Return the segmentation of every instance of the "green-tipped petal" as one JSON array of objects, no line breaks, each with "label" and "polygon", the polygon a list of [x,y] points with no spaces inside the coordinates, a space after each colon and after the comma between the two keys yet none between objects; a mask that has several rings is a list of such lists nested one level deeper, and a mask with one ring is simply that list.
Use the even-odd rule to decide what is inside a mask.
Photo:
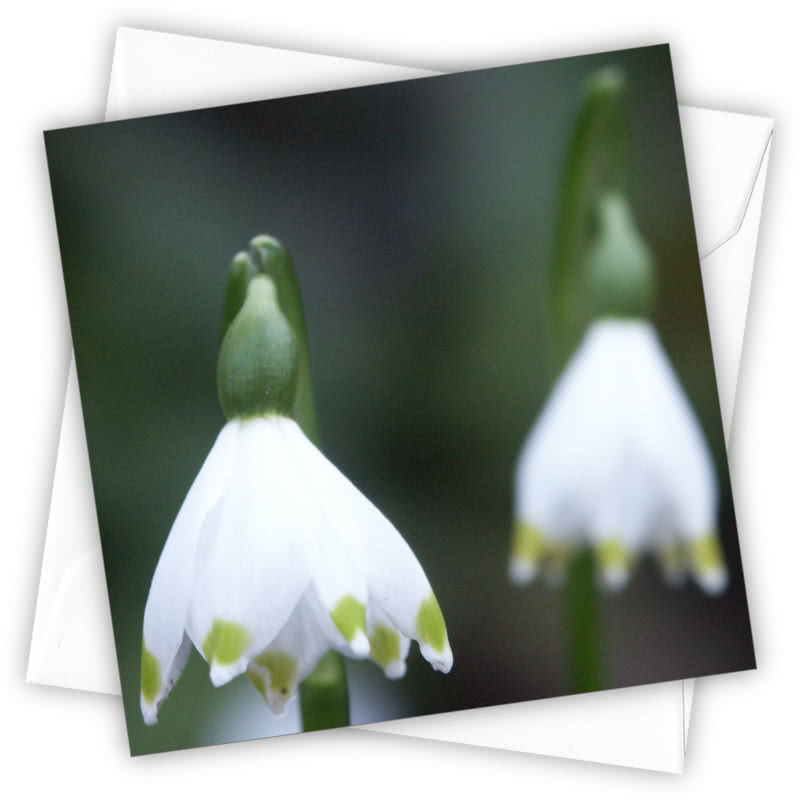
[{"label": "green-tipped petal", "polygon": [[336,627],[348,642],[357,655],[366,655],[369,651],[369,645],[366,633],[366,605],[351,593],[344,596],[330,613],[331,618]]},{"label": "green-tipped petal", "polygon": [[298,663],[295,657],[287,653],[276,650],[270,650],[264,652],[251,661],[247,670],[247,674],[264,699],[271,711],[276,714],[282,714],[290,698],[296,694],[298,678]]},{"label": "green-tipped petal", "polygon": [[210,674],[212,682],[216,686],[223,685],[242,670],[243,662],[246,662],[245,653],[253,640],[251,633],[239,623],[223,620],[215,619],[211,628],[203,642],[203,654],[210,667]]},{"label": "green-tipped petal", "polygon": [[405,661],[409,645],[409,640],[385,622],[374,626],[370,633],[369,639],[370,643],[370,658],[382,668],[387,677],[394,679],[404,676],[406,670]]},{"label": "green-tipped petal", "polygon": [[148,650],[143,641],[142,646],[141,669],[141,695],[148,705],[153,705],[160,690],[162,685],[160,664],[156,656]]},{"label": "green-tipped petal", "polygon": [[444,618],[435,596],[432,594],[420,604],[417,619],[417,633],[420,649],[426,659],[434,666],[444,672],[448,672],[452,664],[452,655],[448,640]]},{"label": "green-tipped petal", "polygon": [[595,547],[595,557],[603,587],[609,590],[615,591],[624,587],[628,583],[632,561],[632,555],[619,538],[610,537],[601,540]]},{"label": "green-tipped petal", "polygon": [[724,591],[728,583],[728,573],[720,541],[716,532],[711,532],[688,542],[690,565],[695,579],[702,589],[709,594],[716,595]]},{"label": "green-tipped petal", "polygon": [[512,537],[509,570],[510,581],[518,585],[528,584],[535,579],[539,572],[545,552],[545,539],[538,527],[532,524],[519,520],[515,523]]}]

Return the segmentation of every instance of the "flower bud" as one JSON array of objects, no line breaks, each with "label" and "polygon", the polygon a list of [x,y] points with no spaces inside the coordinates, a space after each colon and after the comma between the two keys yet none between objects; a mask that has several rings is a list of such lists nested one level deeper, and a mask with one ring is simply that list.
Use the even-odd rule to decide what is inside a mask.
[{"label": "flower bud", "polygon": [[257,275],[250,280],[243,305],[229,326],[222,343],[218,360],[217,375],[218,392],[223,412],[229,420],[236,418],[244,419],[276,413],[289,415],[295,398],[297,375],[297,354],[293,333],[278,304],[275,287],[271,279],[264,275]]},{"label": "flower bud", "polygon": [[586,271],[586,280],[590,309],[593,317],[646,317],[651,312],[655,297],[656,281],[652,255],[647,245],[637,230],[629,204],[620,193],[610,192],[601,197],[598,206],[598,230],[587,254]]}]

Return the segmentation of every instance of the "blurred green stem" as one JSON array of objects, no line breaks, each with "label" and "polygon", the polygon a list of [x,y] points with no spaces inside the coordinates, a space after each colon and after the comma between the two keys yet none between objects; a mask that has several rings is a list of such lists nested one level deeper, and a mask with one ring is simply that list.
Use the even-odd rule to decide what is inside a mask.
[{"label": "blurred green stem", "polygon": [[[298,357],[297,391],[293,409],[294,418],[311,441],[319,445],[319,436],[313,396],[308,338],[300,288],[293,262],[286,248],[275,237],[260,235],[251,239],[249,253],[237,253],[232,262],[226,294],[223,316],[223,336],[244,301],[249,280],[256,273],[268,274],[275,284],[279,304],[294,334]],[[299,687],[303,731],[309,731],[349,725],[349,697],[344,659],[338,652],[330,651],[322,658],[314,671]]]},{"label": "blurred green stem", "polygon": [[[599,196],[611,189],[623,189],[627,181],[630,147],[626,101],[626,78],[617,67],[607,67],[594,72],[586,82],[575,126],[568,147],[556,228],[556,241],[550,287],[557,343],[557,369],[561,371],[579,342],[588,322],[591,307],[586,278],[586,256],[593,232],[594,216]],[[600,633],[600,615],[594,583],[592,558],[589,552],[582,552],[572,563],[566,586],[565,599],[572,674],[575,690],[581,692],[599,689],[603,685]]]},{"label": "blurred green stem", "polygon": [[556,243],[550,281],[551,298],[558,339],[558,354],[559,368],[563,366],[578,343],[588,320],[588,303],[584,273],[586,253],[591,237],[597,201],[601,194],[612,189],[623,189],[628,179],[628,166],[630,159],[630,141],[626,107],[626,79],[623,72],[615,67],[607,67],[594,72],[586,82],[578,115],[567,152],[556,229]]},{"label": "blurred green stem", "polygon": [[603,687],[602,675],[600,637],[600,611],[598,606],[593,576],[594,567],[591,553],[586,549],[577,556],[571,566],[565,592],[565,598],[570,640],[571,666],[571,676],[575,690],[579,692],[595,691]]}]

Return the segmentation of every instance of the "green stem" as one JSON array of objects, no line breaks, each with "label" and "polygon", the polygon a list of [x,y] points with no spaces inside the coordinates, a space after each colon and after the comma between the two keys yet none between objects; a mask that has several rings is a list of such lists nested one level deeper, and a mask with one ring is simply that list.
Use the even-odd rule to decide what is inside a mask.
[{"label": "green stem", "polygon": [[568,147],[556,228],[556,243],[550,284],[552,304],[559,341],[558,352],[560,367],[564,364],[577,344],[587,321],[587,302],[584,271],[586,251],[591,237],[596,203],[600,195],[610,189],[622,189],[627,182],[630,153],[630,138],[626,105],[626,77],[617,67],[606,67],[592,74],[585,85],[582,102]]},{"label": "green stem", "polygon": [[[577,345],[589,320],[590,299],[587,295],[585,268],[587,251],[592,237],[596,206],[600,195],[611,189],[621,189],[626,184],[630,154],[630,141],[626,103],[626,77],[617,67],[606,67],[592,74],[586,83],[574,130],[568,147],[556,228],[556,242],[550,281],[551,298],[557,342],[557,367],[560,372]],[[589,691],[601,688],[602,666],[600,632],[600,616],[593,576],[592,558],[588,551],[579,554],[570,567],[565,597],[572,677],[576,691]]]},{"label": "green stem", "polygon": [[[319,445],[319,435],[314,403],[307,329],[300,288],[293,262],[286,248],[276,238],[260,234],[251,240],[249,253],[240,253],[233,259],[227,288],[223,318],[223,336],[244,302],[249,280],[257,273],[267,274],[275,285],[279,305],[293,331],[298,358],[296,395],[292,411],[294,418],[311,441]],[[322,658],[314,671],[299,687],[303,730],[308,731],[349,725],[349,697],[344,659],[338,652],[330,651]]]},{"label": "green stem", "polygon": [[580,692],[594,691],[602,688],[602,661],[600,643],[600,610],[598,606],[593,574],[594,570],[593,560],[590,552],[586,550],[579,554],[571,565],[565,592],[565,599],[570,641],[571,665],[571,677],[575,691]]},{"label": "green stem", "polygon": [[300,699],[303,731],[313,731],[350,725],[348,688],[343,657],[334,651],[329,651],[320,661],[313,673],[300,685]]}]

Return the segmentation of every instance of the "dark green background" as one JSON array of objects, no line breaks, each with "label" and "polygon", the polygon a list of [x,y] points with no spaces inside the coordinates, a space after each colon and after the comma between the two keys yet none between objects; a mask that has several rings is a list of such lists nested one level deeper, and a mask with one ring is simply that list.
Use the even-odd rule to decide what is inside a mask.
[{"label": "dark green background", "polygon": [[157,728],[145,728],[137,708],[142,615],[153,570],[179,505],[224,421],[217,402],[215,377],[223,293],[230,258],[258,232],[280,236],[294,256],[305,301],[323,449],[336,465],[397,525],[426,569],[445,613],[456,662],[450,676],[436,675],[412,648],[407,678],[390,684],[372,664],[349,662],[354,723],[538,698],[572,692],[562,594],[541,585],[519,590],[506,581],[513,469],[518,450],[551,384],[554,358],[547,302],[547,280],[564,155],[584,79],[596,68],[613,63],[626,69],[630,84],[635,166],[631,197],[641,230],[657,256],[661,289],[655,321],[714,450],[721,487],[720,525],[733,582],[722,598],[708,599],[691,584],[678,592],[665,587],[652,564],[644,562],[626,592],[600,599],[605,685],[610,688],[753,667],[754,663],[669,52],[661,46],[48,132],[46,144],[132,752],[139,753],[263,735],[292,728],[294,716],[276,725],[245,677],[214,691],[198,653],[164,705]]}]

